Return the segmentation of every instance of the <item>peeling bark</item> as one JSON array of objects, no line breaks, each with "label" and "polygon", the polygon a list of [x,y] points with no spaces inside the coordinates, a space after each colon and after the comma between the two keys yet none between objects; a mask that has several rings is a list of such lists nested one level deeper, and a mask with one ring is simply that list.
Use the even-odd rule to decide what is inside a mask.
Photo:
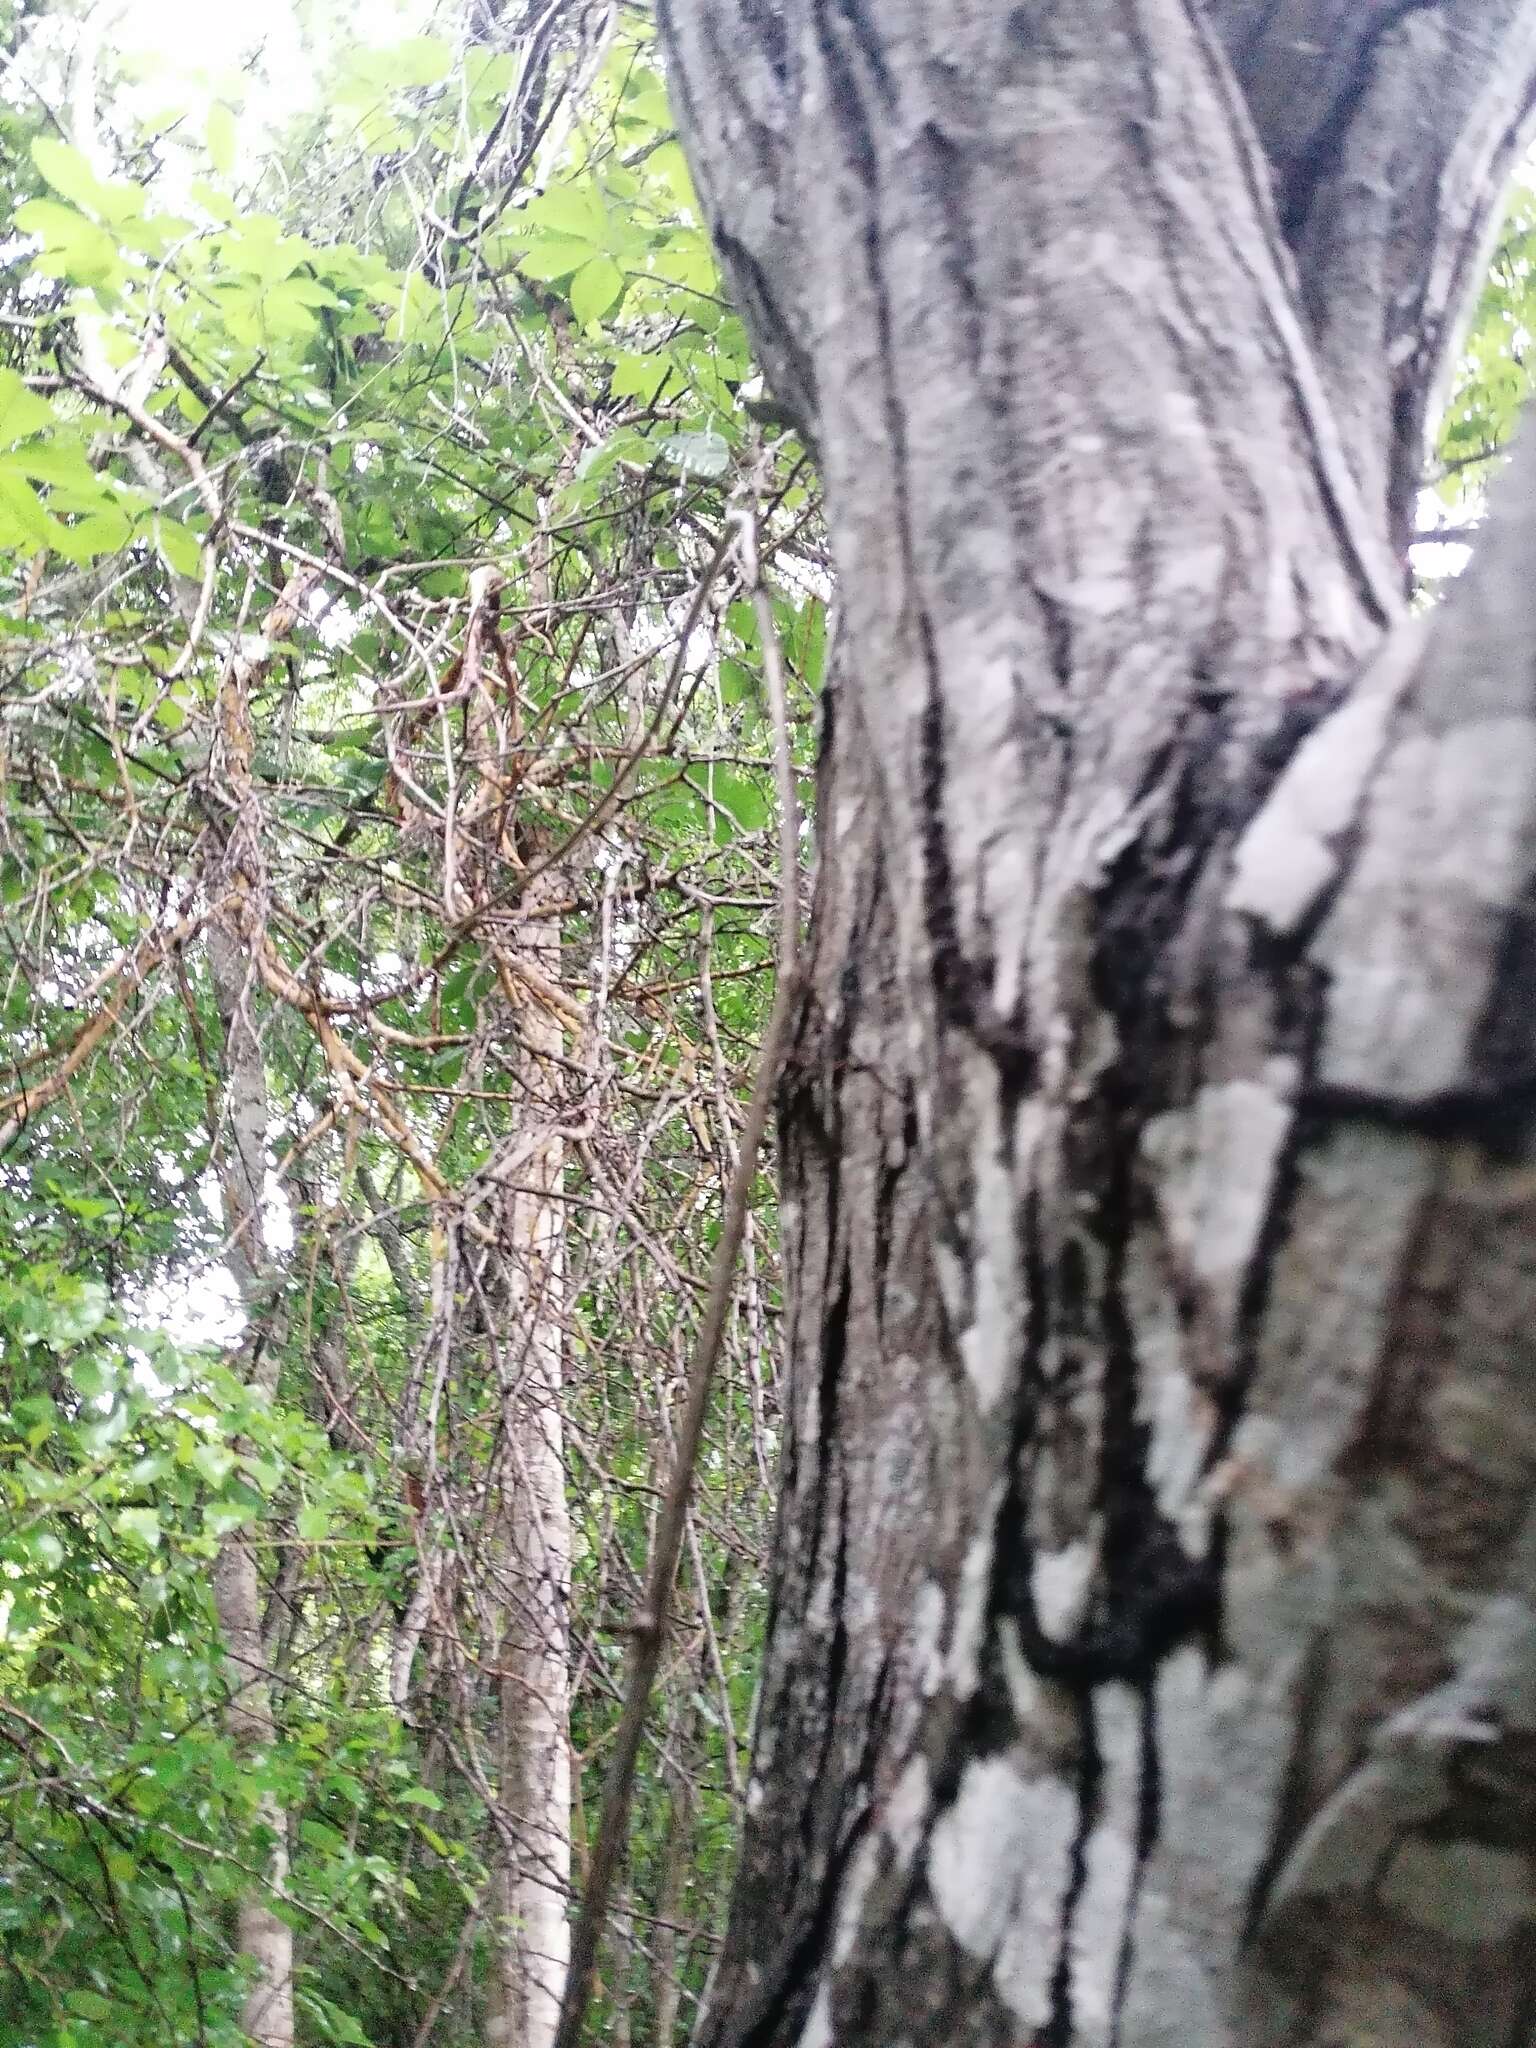
[{"label": "peeling bark", "polygon": [[769,372],[819,454],[843,610],[824,752],[812,980],[782,1104],[789,1309],[786,1447],[770,1635],[743,1869],[701,2040],[714,2048],[950,2043],[1276,2048],[1510,2048],[1529,2039],[1536,1995],[1536,1532],[1532,1077],[1536,1072],[1536,619],[1529,618],[1536,444],[1469,579],[1430,633],[1403,616],[1404,554],[1426,416],[1536,91],[1536,5],[1136,0],[931,8],[913,0],[667,0],[673,83],[701,194]]}]

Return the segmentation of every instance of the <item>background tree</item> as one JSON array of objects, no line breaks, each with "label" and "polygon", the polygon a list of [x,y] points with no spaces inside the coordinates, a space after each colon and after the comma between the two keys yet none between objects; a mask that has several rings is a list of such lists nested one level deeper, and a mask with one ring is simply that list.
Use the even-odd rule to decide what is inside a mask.
[{"label": "background tree", "polygon": [[1404,614],[1426,431],[1536,91],[1536,7],[1110,0],[934,9],[911,0],[665,0],[675,97],[712,228],[770,376],[821,463],[842,615],[822,766],[814,962],[782,1099],[790,1377],[773,1608],[744,1862],[706,2042],[767,2043],[1513,2044],[1536,2024],[1531,1756],[1536,1729],[1536,1388],[1531,1347],[1532,824],[1536,822],[1529,456],[1489,541],[1430,631]]},{"label": "background tree", "polygon": [[[322,9],[284,97],[260,63],[202,82],[139,75],[69,6],[8,16],[0,166],[15,225],[0,247],[0,1411],[0,2042],[458,2044],[547,2039],[560,1993],[560,1938],[601,1778],[771,973],[778,898],[772,728],[734,521],[753,513],[796,700],[793,744],[808,759],[827,587],[808,475],[792,441],[768,442],[735,395],[751,366],[699,224],[643,14],[591,7],[421,11],[421,34]],[[741,1792],[775,1422],[777,1287],[769,1187],[758,1182],[594,2023],[616,2041],[688,2025],[712,1953]]]}]

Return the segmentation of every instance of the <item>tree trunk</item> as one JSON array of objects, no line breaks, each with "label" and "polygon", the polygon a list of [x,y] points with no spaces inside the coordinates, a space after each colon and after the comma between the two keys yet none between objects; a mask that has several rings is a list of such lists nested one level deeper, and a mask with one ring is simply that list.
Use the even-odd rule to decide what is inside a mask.
[{"label": "tree trunk", "polygon": [[[510,1064],[523,1094],[518,1133],[502,1207],[504,1320],[500,1340],[503,1393],[498,1472],[500,1637],[496,1647],[500,1764],[488,2048],[549,2048],[557,2027],[569,1958],[571,1764],[569,1742],[569,1616],[571,1541],[563,1445],[562,1397],[565,1259],[564,1142],[560,1134],[563,1028],[557,1013],[525,987],[512,1014],[518,1042]],[[553,906],[567,893],[564,877],[554,868],[529,886],[509,953],[536,973],[547,990],[558,990],[561,976],[560,926]]]},{"label": "tree trunk", "polygon": [[[217,904],[207,932],[210,981],[224,1036],[224,1081],[220,1181],[227,1262],[245,1319],[238,1370],[270,1397],[276,1392],[284,1324],[279,1275],[269,1254],[264,1219],[268,1109],[266,1071],[256,1005],[259,980],[255,957],[266,935],[260,821],[251,789],[250,670],[233,659],[220,685],[220,754],[208,805],[217,854],[208,879]],[[262,1584],[255,1550],[238,1530],[222,1543],[213,1574],[214,1601],[224,1642],[229,1689],[225,1727],[246,1768],[257,1768],[276,1742]],[[294,2048],[294,1934],[272,1905],[285,1887],[289,1865],[287,1813],[270,1793],[261,1794],[256,1816],[271,1838],[261,1884],[241,1897],[237,1914],[237,1950],[254,1971],[241,2016],[241,2028],[256,2048]],[[290,588],[279,602],[276,638],[296,610],[304,592]]]},{"label": "tree trunk", "polygon": [[843,618],[826,719],[812,975],[782,1100],[788,1407],[772,1613],[748,1828],[729,1936],[700,2039],[714,2048],[968,2044],[1198,2048],[1521,2048],[1536,2027],[1536,1268],[1528,1248],[1536,1212],[1536,674],[1534,446],[1471,573],[1431,630],[1405,618],[1406,553],[1426,423],[1536,90],[1533,0],[966,0],[665,0],[674,94],[708,216],[769,373],[822,463]]},{"label": "tree trunk", "polygon": [[[223,1213],[230,1244],[227,1260],[248,1322],[243,1348],[251,1378],[272,1388],[280,1343],[261,1214],[265,1169],[266,1105],[265,1074],[251,1009],[251,955],[221,923],[214,923],[208,936],[211,976],[225,1034],[226,1110],[232,1140],[222,1176]],[[263,1621],[264,1601],[256,1553],[237,1531],[223,1541],[214,1569],[214,1598],[225,1646],[230,1692],[225,1719],[230,1738],[250,1769],[277,1741]],[[293,1931],[274,1909],[271,1898],[283,1890],[288,1870],[287,1814],[270,1794],[261,1795],[257,1817],[271,1838],[262,1888],[244,1894],[237,1910],[237,1946],[255,1972],[242,2013],[241,2027],[258,2048],[293,2048]]]}]

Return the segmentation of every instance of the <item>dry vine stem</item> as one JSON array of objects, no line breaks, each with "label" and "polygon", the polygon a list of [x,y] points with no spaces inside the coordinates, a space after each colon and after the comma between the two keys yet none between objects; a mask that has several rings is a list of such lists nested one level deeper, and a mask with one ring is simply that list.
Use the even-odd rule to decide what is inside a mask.
[{"label": "dry vine stem", "polygon": [[762,643],[764,672],[775,731],[775,761],[781,821],[780,906],[776,989],[712,1264],[707,1301],[691,1364],[675,1459],[656,1529],[643,1608],[632,1625],[633,1657],[581,1910],[573,1935],[567,1986],[554,2048],[576,2048],[587,2011],[608,1904],[623,1857],[637,1758],[666,1637],[667,1615],[684,1537],[693,1482],[760,1151],[773,1107],[798,988],[798,811],[783,664],[760,568],[755,519],[744,511],[732,520],[702,588],[706,589],[733,533],[745,582],[751,590]]}]

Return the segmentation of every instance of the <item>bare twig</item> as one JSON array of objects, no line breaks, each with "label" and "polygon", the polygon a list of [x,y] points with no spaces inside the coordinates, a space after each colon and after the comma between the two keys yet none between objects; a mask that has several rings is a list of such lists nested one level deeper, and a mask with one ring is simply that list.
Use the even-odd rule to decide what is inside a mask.
[{"label": "bare twig", "polygon": [[[716,1369],[733,1294],[735,1267],[744,1232],[759,1152],[773,1107],[798,993],[798,826],[784,678],[770,608],[758,574],[753,527],[745,520],[739,527],[744,567],[757,597],[765,670],[774,718],[781,807],[781,903],[777,986],[712,1264],[709,1292],[689,1371],[686,1402],[664,1500],[657,1522],[643,1609],[633,1624],[630,1672],[580,1914],[573,1934],[570,1967],[555,2048],[577,2048],[590,1999],[596,1959],[611,1896],[624,1855],[635,1773],[650,1697],[662,1659],[673,1585],[688,1524],[689,1503]],[[721,544],[711,570],[724,556]]]}]

